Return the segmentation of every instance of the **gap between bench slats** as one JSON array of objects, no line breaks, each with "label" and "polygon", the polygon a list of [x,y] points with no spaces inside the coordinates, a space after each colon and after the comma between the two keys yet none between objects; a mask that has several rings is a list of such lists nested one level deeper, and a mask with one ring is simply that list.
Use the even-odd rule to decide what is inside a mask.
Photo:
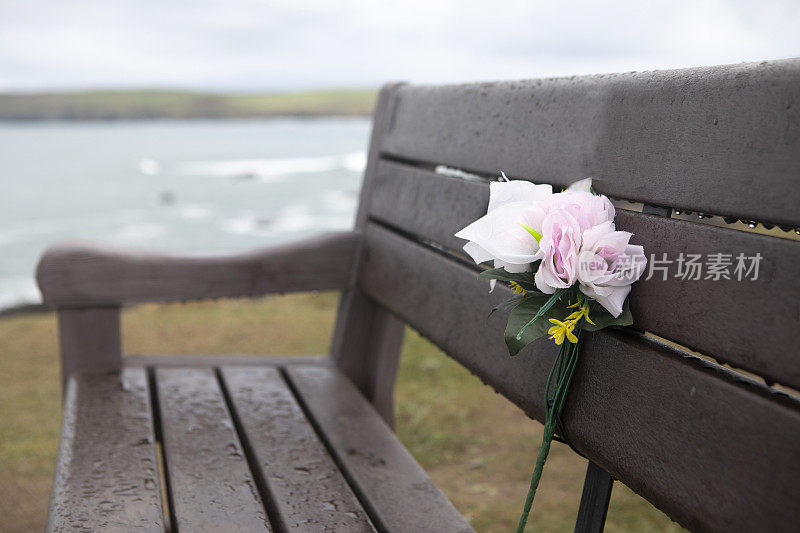
[{"label": "gap between bench slats", "polygon": [[389,532],[418,531],[450,533],[473,531],[468,524],[401,444],[389,427],[349,380],[337,369],[308,365],[294,365],[285,369],[289,381],[304,408],[369,512],[379,530]]},{"label": "gap between bench slats", "polygon": [[[800,294],[800,242],[792,241],[622,210],[618,210],[616,220],[617,229],[634,232],[633,243],[643,245],[648,256],[661,259],[666,252],[668,260],[675,261],[680,254],[703,254],[702,261],[711,253],[729,253],[734,263],[739,252],[749,257],[759,253],[762,257],[758,279],[738,281],[733,274],[731,280],[683,280],[673,277],[677,272],[676,263],[669,264],[668,279],[663,281],[661,272],[655,271],[653,280],[642,279],[634,285],[631,295],[631,306],[637,328],[650,332],[790,387],[800,388],[800,367],[797,363],[796,333],[800,328],[800,301],[792,295]],[[452,234],[486,213],[489,193],[489,184],[451,177],[389,161],[383,160],[378,166],[370,211],[373,218],[419,237],[436,242],[451,250],[460,250],[465,242]]]},{"label": "gap between bench slats", "polygon": [[272,531],[270,524],[229,413],[214,371],[210,369],[174,368],[155,368],[155,380],[161,425],[166,473],[169,484],[174,517],[178,531]]},{"label": "gap between bench slats", "polygon": [[596,179],[597,189],[616,197],[648,203],[800,227],[800,101],[800,59],[681,70],[436,87],[405,85],[395,93],[393,121],[382,139],[381,152],[400,158],[495,174],[504,171],[510,176],[566,185],[589,175]]},{"label": "gap between bench slats", "polygon": [[286,531],[326,531],[359,532],[375,531],[361,505],[317,436],[278,369],[261,367],[224,367],[220,374],[247,451],[253,456],[252,462],[257,469],[256,477],[270,495],[270,513]]},{"label": "gap between bench slats", "polygon": [[111,531],[128,531],[132,528],[143,531],[163,531],[164,527],[160,495],[152,412],[146,373],[142,368],[127,368],[118,373],[77,374],[70,379],[65,400],[62,431],[48,522],[47,531],[71,531],[75,529]]},{"label": "gap between bench slats", "polygon": [[[800,508],[795,503],[800,490],[800,408],[796,401],[743,378],[637,334],[598,331],[588,338],[565,415],[567,433],[580,451],[689,529],[738,531],[787,530],[800,522]],[[366,230],[366,250],[360,283],[362,289],[536,419],[543,420],[544,383],[557,350],[548,339],[539,339],[517,357],[509,358],[503,341],[504,317],[486,318],[489,309],[511,294],[504,286],[489,294],[487,283],[476,280],[474,271],[442,255],[371,223]]]}]

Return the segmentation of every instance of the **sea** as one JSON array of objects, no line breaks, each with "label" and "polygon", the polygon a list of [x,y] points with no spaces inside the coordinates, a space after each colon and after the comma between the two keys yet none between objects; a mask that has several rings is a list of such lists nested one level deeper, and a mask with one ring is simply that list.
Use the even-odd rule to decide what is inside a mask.
[{"label": "sea", "polygon": [[175,253],[228,252],[268,246],[328,231],[352,228],[366,155],[371,120],[364,118],[306,118],[290,119],[105,122],[66,122],[0,123],[0,310],[42,301],[34,280],[36,263],[49,244],[71,240],[91,241],[122,247]]}]

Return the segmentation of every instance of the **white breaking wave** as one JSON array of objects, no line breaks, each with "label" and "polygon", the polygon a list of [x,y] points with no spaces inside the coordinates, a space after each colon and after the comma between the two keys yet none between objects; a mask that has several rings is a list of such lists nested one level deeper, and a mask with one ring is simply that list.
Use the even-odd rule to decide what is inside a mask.
[{"label": "white breaking wave", "polygon": [[138,244],[139,242],[151,240],[160,236],[166,233],[166,227],[160,224],[144,222],[146,223],[130,224],[126,225],[111,234],[108,238],[111,242],[132,243]]},{"label": "white breaking wave", "polygon": [[180,216],[185,219],[194,220],[199,220],[209,218],[213,213],[213,209],[208,206],[197,204],[180,206],[179,210]]},{"label": "white breaking wave", "polygon": [[365,152],[359,152],[357,153],[349,154],[343,158],[343,163],[345,168],[353,172],[362,173],[366,166],[367,160],[367,156]]},{"label": "white breaking wave", "polygon": [[289,235],[312,231],[322,232],[337,230],[344,230],[352,227],[354,214],[352,212],[341,214],[319,214],[306,205],[296,204],[279,210],[274,217],[261,216],[252,212],[246,212],[236,217],[222,221],[223,230],[233,234],[259,236],[263,237],[281,235]]},{"label": "white breaking wave", "polygon": [[141,173],[145,175],[155,175],[160,172],[161,166],[156,160],[149,158],[142,158],[139,162],[138,166]]},{"label": "white breaking wave", "polygon": [[358,197],[355,191],[352,192],[333,190],[326,193],[323,198],[324,204],[330,211],[337,213],[354,213],[357,207]]},{"label": "white breaking wave", "polygon": [[244,178],[256,178],[263,181],[273,181],[289,175],[308,173],[320,173],[343,169],[354,172],[362,172],[366,164],[366,155],[362,152],[336,156],[327,156],[296,158],[257,159],[206,161],[187,162],[179,165],[178,170],[181,175]]}]

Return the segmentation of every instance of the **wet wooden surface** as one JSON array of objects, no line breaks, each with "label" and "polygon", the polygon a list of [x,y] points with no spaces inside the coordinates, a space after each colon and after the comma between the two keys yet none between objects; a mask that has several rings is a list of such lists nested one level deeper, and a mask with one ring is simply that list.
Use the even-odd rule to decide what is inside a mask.
[{"label": "wet wooden surface", "polygon": [[800,171],[800,58],[690,69],[444,86],[404,86],[395,93],[392,125],[381,141],[381,152],[394,157],[492,174],[505,171],[509,177],[565,186],[588,175],[596,179],[597,189],[620,199],[800,227],[800,190],[797,186]]},{"label": "wet wooden surface", "polygon": [[[648,280],[649,268],[632,288],[630,302],[636,327],[787,386],[800,389],[800,367],[797,363],[796,334],[800,329],[800,306],[795,295],[800,294],[800,242],[752,233],[618,209],[615,218],[616,228],[634,233],[631,243],[643,246],[648,258],[672,261],[655,266],[652,279]],[[372,219],[419,240],[435,243],[449,251],[459,253],[466,241],[454,237],[455,233],[486,213],[489,196],[489,184],[447,176],[400,163],[383,160],[378,167],[376,177],[378,184],[370,206]],[[726,254],[730,262],[727,278],[709,279],[705,270],[698,279],[677,277],[680,254],[685,258],[693,254],[704,264],[710,254]],[[748,258],[760,255],[757,277],[736,274],[735,269],[739,253]],[[412,267],[400,283],[418,275]]]},{"label": "wet wooden surface", "polygon": [[158,464],[150,391],[145,370],[140,368],[130,368],[118,373],[78,374],[71,379],[67,388],[58,463],[56,469],[47,531],[129,531],[133,529],[145,531],[163,531],[164,525],[159,488]]},{"label": "wet wooden surface", "polygon": [[[124,531],[135,529],[158,531],[254,531],[341,532],[409,531],[424,523],[426,531],[471,531],[470,527],[407,452],[377,412],[340,371],[330,364],[306,359],[295,364],[214,366],[208,361],[198,366],[153,365],[141,364],[115,372],[76,373],[70,380],[65,407],[65,419],[48,527],[49,531],[85,530]],[[356,457],[351,448],[365,455]]]},{"label": "wet wooden surface", "polygon": [[[610,329],[588,334],[562,420],[575,448],[689,529],[704,531],[789,531],[800,522],[800,507],[795,496],[800,493],[800,401],[758,382],[628,329],[627,333]],[[490,309],[513,294],[509,288],[500,285],[490,294],[487,282],[478,280],[474,269],[435,250],[377,225],[367,226],[362,290],[389,309],[532,417],[544,422],[545,381],[558,349],[546,336],[532,343],[515,357],[509,357],[503,338],[506,321],[504,316],[486,317]]]}]

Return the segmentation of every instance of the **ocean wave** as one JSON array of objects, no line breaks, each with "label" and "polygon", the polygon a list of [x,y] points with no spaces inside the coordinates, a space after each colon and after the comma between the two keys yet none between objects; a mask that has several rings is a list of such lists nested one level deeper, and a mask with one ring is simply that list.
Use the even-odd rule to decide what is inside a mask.
[{"label": "ocean wave", "polygon": [[140,242],[154,239],[166,233],[166,227],[160,224],[150,223],[138,223],[125,225],[108,236],[107,240],[113,242],[138,244]]},{"label": "ocean wave", "polygon": [[190,220],[199,220],[209,218],[213,213],[213,209],[209,206],[198,204],[188,204],[180,207],[178,212],[182,218]]},{"label": "ocean wave", "polygon": [[149,158],[142,158],[139,162],[138,166],[140,173],[144,174],[149,176],[156,175],[160,172],[161,166],[159,162],[153,159]]},{"label": "ocean wave", "polygon": [[341,214],[320,214],[312,210],[310,206],[297,204],[283,208],[274,216],[264,216],[251,212],[246,212],[238,216],[224,220],[222,224],[223,230],[231,234],[265,237],[273,237],[277,235],[295,235],[315,231],[322,232],[340,230],[351,228],[353,223],[353,212],[348,212]]},{"label": "ocean wave", "polygon": [[358,200],[358,195],[356,191],[331,190],[324,195],[323,201],[325,205],[330,211],[338,213],[353,213],[356,211]]},{"label": "ocean wave", "polygon": [[366,164],[366,156],[362,151],[345,155],[293,158],[257,159],[223,160],[213,161],[198,161],[182,163],[178,167],[178,174],[189,176],[204,176],[249,179],[257,179],[261,181],[275,181],[287,176],[297,174],[328,172],[341,169],[356,172],[362,172]]},{"label": "ocean wave", "polygon": [[27,221],[24,226],[9,227],[0,229],[0,246],[22,242],[27,240],[32,237],[38,237],[42,235],[54,234],[60,231],[63,226],[59,220],[45,220],[35,221]]}]

